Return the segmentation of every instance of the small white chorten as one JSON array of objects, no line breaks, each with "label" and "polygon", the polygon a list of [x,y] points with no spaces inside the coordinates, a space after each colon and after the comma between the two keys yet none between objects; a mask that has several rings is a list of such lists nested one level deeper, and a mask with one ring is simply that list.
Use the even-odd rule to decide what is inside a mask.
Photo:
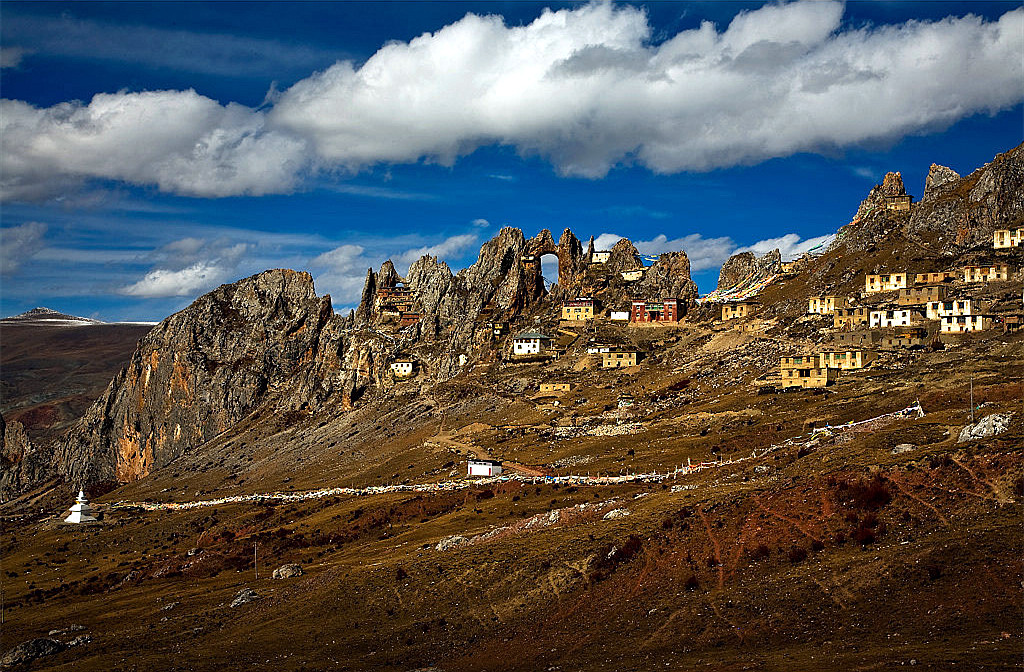
[{"label": "small white chorten", "polygon": [[70,515],[66,518],[64,522],[69,523],[78,523],[93,522],[98,520],[92,514],[92,510],[88,503],[83,490],[80,490],[75,503],[70,509]]}]

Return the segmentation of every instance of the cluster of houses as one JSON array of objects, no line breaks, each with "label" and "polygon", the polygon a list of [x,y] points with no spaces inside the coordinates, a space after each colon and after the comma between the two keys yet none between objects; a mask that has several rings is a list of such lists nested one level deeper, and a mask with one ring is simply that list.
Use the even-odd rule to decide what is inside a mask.
[{"label": "cluster of houses", "polygon": [[[952,296],[955,284],[975,284],[1009,280],[1015,269],[1004,262],[985,266],[969,265],[959,270],[911,274],[904,272],[866,275],[862,297],[895,292],[895,298],[874,305],[854,306],[852,297],[835,295],[809,297],[807,314],[832,315],[835,334],[833,347],[817,353],[780,358],[780,373],[783,388],[811,388],[828,386],[837,380],[840,371],[864,368],[877,358],[879,350],[925,346],[929,337],[929,325],[938,325],[938,334],[957,334],[987,330],[993,327],[994,317],[988,312],[992,304],[975,298]],[[1007,316],[1002,321],[1003,331],[1017,330],[1022,322],[1021,316]],[[1008,237],[1010,232],[996,232],[995,244]],[[1020,239],[1020,229],[1012,234]],[[1009,234],[1001,239],[999,233]]]},{"label": "cluster of houses", "polygon": [[419,313],[415,311],[411,288],[397,282],[395,286],[381,287],[376,291],[376,308],[385,319],[391,319],[397,322],[401,328],[417,323],[421,317]]}]

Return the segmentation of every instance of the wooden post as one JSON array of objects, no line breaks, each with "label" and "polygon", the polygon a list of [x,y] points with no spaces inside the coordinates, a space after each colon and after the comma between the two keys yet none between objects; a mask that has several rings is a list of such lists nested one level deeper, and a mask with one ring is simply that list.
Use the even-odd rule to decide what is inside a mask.
[{"label": "wooden post", "polygon": [[254,541],[254,570],[255,578],[258,579],[258,575],[257,554],[257,543],[259,542]]}]

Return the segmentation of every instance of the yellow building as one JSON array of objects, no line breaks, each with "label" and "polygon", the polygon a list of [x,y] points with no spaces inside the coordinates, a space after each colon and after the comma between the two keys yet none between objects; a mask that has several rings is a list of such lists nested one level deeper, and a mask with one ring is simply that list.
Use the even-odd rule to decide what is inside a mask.
[{"label": "yellow building", "polygon": [[870,309],[866,307],[857,307],[855,308],[838,308],[834,311],[833,318],[834,316],[833,326],[837,329],[851,329],[863,325],[868,325],[870,318]]},{"label": "yellow building", "polygon": [[957,273],[953,271],[943,271],[937,272],[919,273],[915,275],[915,284],[926,284],[930,285],[935,284],[939,284],[955,280],[957,277]]},{"label": "yellow building", "polygon": [[746,317],[756,312],[757,304],[753,302],[727,302],[722,305],[722,321],[726,320]]},{"label": "yellow building", "polygon": [[571,391],[572,385],[569,383],[540,383],[540,392],[544,394],[559,394]]},{"label": "yellow building", "polygon": [[889,291],[893,291],[907,287],[907,274],[903,271],[902,273],[880,274],[870,274],[866,275],[865,286],[865,293],[873,293]]},{"label": "yellow building", "polygon": [[993,247],[996,249],[1019,247],[1024,239],[1024,229],[1018,228],[1010,230],[996,230],[994,233]]},{"label": "yellow building", "polygon": [[832,368],[793,368],[781,370],[782,389],[795,387],[804,388],[823,388],[835,382],[838,378],[838,369]]},{"label": "yellow building", "polygon": [[908,211],[911,209],[912,197],[909,195],[902,195],[898,196],[886,196],[886,209],[896,211]]},{"label": "yellow building", "polygon": [[818,366],[819,358],[817,354],[803,354],[805,355],[786,356],[780,357],[780,370],[815,368]]},{"label": "yellow building", "polygon": [[808,314],[820,314],[824,315],[833,314],[837,308],[845,308],[849,306],[849,301],[848,297],[840,296],[813,296],[809,298]]},{"label": "yellow building", "polygon": [[832,368],[844,370],[851,370],[862,369],[877,358],[877,353],[867,350],[833,350],[818,353],[818,360],[819,368]]},{"label": "yellow building", "polygon": [[631,350],[620,350],[602,353],[602,368],[606,369],[632,367],[637,366],[639,359],[639,352]]},{"label": "yellow building", "polygon": [[995,264],[990,266],[967,266],[962,269],[962,281],[969,283],[974,283],[1009,280],[1014,269],[1006,264]]},{"label": "yellow building", "polygon": [[585,321],[594,319],[595,311],[595,300],[585,297],[581,297],[574,300],[564,302],[562,305],[561,319],[567,321]]}]

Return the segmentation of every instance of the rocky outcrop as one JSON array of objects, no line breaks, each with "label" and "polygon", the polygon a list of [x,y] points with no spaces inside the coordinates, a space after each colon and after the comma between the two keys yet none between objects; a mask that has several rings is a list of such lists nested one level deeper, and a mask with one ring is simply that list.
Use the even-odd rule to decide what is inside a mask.
[{"label": "rocky outcrop", "polygon": [[7,421],[0,415],[0,480],[0,501],[5,501],[11,496],[24,490],[47,477],[49,473],[49,453],[33,445],[21,423],[14,421]]},{"label": "rocky outcrop", "polygon": [[1005,432],[1009,427],[1012,417],[1012,413],[997,413],[988,415],[975,424],[970,424],[964,427],[958,437],[958,443],[964,443],[970,441],[991,437]]},{"label": "rocky outcrop", "polygon": [[290,563],[281,566],[274,570],[272,574],[272,579],[285,579],[299,577],[303,575],[304,573],[300,564]]},{"label": "rocky outcrop", "polygon": [[921,201],[927,201],[932,200],[942,193],[948,191],[947,187],[957,182],[961,176],[950,168],[933,163],[930,167],[925,183],[924,191]]},{"label": "rocky outcrop", "polygon": [[641,295],[645,298],[659,298],[672,297],[689,301],[698,297],[698,288],[690,275],[690,263],[685,251],[662,253],[656,262],[647,269],[642,280],[638,285]]},{"label": "rocky outcrop", "polygon": [[53,457],[53,470],[75,485],[101,480],[131,481],[142,477],[229,428],[272,397],[281,410],[317,407],[345,385],[342,334],[336,323],[329,296],[317,297],[310,274],[286,270],[271,270],[222,287],[196,300],[191,306],[163,321],[142,339],[129,364],[115,378],[98,401],[57,445]]},{"label": "rocky outcrop", "polygon": [[730,289],[742,283],[751,283],[763,278],[781,273],[781,253],[776,249],[759,258],[752,252],[744,252],[733,255],[724,263],[720,272],[717,288],[721,290]]}]

